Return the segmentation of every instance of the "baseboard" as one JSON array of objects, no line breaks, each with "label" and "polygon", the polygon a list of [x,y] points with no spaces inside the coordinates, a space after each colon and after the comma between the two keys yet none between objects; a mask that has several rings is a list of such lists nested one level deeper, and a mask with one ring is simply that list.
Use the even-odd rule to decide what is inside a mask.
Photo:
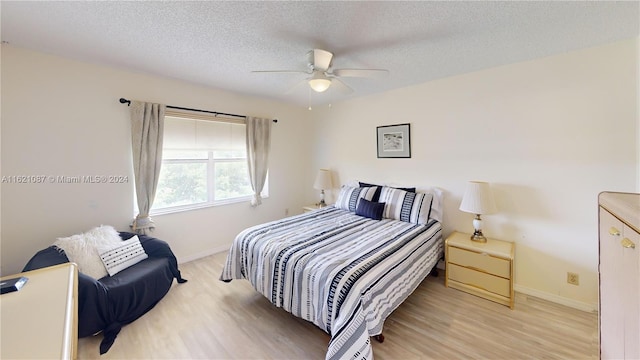
[{"label": "baseboard", "polygon": [[225,246],[220,246],[216,248],[209,249],[205,251],[187,256],[180,257],[178,260],[178,263],[181,264],[189,262],[212,255],[222,252],[226,252],[230,249],[228,245]]},{"label": "baseboard", "polygon": [[588,312],[598,312],[598,304],[588,303],[575,300],[549,293],[538,290],[515,284],[513,289],[517,292],[528,295],[559,304],[580,310]]}]

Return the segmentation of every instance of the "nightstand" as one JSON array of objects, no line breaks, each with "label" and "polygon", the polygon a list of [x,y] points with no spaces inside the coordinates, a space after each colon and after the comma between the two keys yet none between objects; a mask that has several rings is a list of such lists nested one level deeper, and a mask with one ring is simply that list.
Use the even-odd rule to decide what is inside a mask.
[{"label": "nightstand", "polygon": [[[309,205],[303,206],[303,212],[307,212],[323,208],[316,204],[311,204],[313,205]],[[327,204],[325,207],[328,206]]]},{"label": "nightstand", "polygon": [[446,276],[445,286],[453,288],[508,306],[513,310],[514,304],[513,276],[514,262],[514,254],[515,248],[514,243],[488,238],[486,243],[475,242],[470,240],[470,234],[454,232],[445,241]]}]

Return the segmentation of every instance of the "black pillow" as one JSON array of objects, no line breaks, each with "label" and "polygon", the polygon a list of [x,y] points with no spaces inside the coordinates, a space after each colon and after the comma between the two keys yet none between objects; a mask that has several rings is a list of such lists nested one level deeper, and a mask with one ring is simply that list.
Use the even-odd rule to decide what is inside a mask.
[{"label": "black pillow", "polygon": [[360,200],[356,209],[356,215],[362,216],[376,220],[381,220],[385,205],[385,203],[381,203],[369,201],[363,198]]},{"label": "black pillow", "polygon": [[[361,182],[359,182],[359,187],[379,187],[376,191],[373,196],[372,201],[378,201],[381,193],[382,185],[378,185]],[[415,193],[417,188],[413,187],[411,188],[395,188],[398,189],[403,190],[408,192]]]}]

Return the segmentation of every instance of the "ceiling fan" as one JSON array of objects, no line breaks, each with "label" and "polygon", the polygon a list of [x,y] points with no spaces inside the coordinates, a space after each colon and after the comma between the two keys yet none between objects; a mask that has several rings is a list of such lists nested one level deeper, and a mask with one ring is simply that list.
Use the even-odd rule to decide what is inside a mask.
[{"label": "ceiling fan", "polygon": [[251,71],[255,73],[303,73],[309,75],[305,80],[314,91],[319,92],[325,92],[332,84],[336,84],[350,92],[354,91],[338,78],[343,77],[353,77],[378,78],[388,74],[388,70],[382,69],[332,69],[333,55],[331,52],[320,49],[314,49],[308,52],[308,71],[290,70],[273,70]]}]

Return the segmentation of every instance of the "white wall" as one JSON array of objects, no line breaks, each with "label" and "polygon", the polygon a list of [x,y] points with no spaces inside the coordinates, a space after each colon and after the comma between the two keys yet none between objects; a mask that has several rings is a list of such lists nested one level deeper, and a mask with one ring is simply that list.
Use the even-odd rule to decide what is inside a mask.
[{"label": "white wall", "polygon": [[[635,39],[596,48],[475,72],[336,104],[314,113],[318,137],[315,150],[315,167],[328,167],[335,171],[335,178],[342,184],[355,180],[410,186],[438,186],[445,190],[445,234],[455,230],[470,232],[472,215],[457,210],[468,179],[490,181],[495,193],[499,214],[483,216],[485,235],[516,242],[516,289],[584,309],[597,309],[598,295],[597,195],[602,190],[640,191],[637,169],[640,165],[638,150],[638,46]],[[411,123],[411,159],[376,159],[376,126]],[[566,271],[577,272],[580,276],[580,287],[566,284]]]},{"label": "white wall", "polygon": [[242,203],[154,217],[158,229],[153,235],[169,242],[180,262],[228,248],[236,234],[247,226],[282,217],[288,207],[292,213],[300,212],[303,205],[315,199],[312,191],[313,171],[309,164],[311,135],[309,113],[306,109],[167,79],[69,60],[2,44],[2,138],[1,142],[2,176],[33,175],[57,176],[120,175],[129,176],[130,182],[123,184],[66,184],[46,182],[42,184],[2,184],[2,213],[1,273],[6,274],[19,272],[34,253],[54,242],[56,238],[82,232],[101,224],[109,224],[126,231],[133,215],[133,182],[130,139],[129,108],[117,102],[120,97],[223,112],[276,118],[280,121],[273,126],[270,180],[270,198],[264,200],[263,205],[254,209],[247,203]]},{"label": "white wall", "polygon": [[[339,183],[356,180],[402,185],[439,186],[445,190],[445,232],[470,230],[472,215],[457,210],[467,180],[484,180],[492,182],[500,214],[484,216],[486,235],[516,242],[516,289],[580,308],[597,308],[597,193],[604,190],[640,191],[640,121],[638,117],[638,39],[458,76],[336,104],[330,109],[315,106],[314,111],[176,81],[78,62],[2,45],[2,102],[1,175],[126,175],[131,179],[128,108],[116,101],[121,97],[227,112],[279,118],[274,128],[271,163],[271,197],[255,210],[246,203],[154,217],[158,227],[155,235],[169,242],[181,262],[227,248],[235,234],[246,226],[283,216],[287,207],[292,214],[319,196],[311,185],[318,167],[332,168]],[[100,224],[111,224],[125,231],[133,214],[133,184],[114,185],[80,184],[2,184],[1,274],[17,273],[35,251],[51,244],[56,238],[86,230]],[[376,159],[376,126],[411,122],[412,159]],[[565,284],[566,271],[580,273],[580,287]]]},{"label": "white wall", "polygon": [[[638,98],[636,104],[636,117],[637,121],[636,126],[636,130],[637,138],[636,143],[637,165],[637,170],[636,174],[637,182],[637,192],[640,192],[640,98]],[[636,94],[640,93],[640,60],[636,62],[636,66],[634,76],[636,80]],[[636,59],[640,59],[640,35],[636,39]]]}]

